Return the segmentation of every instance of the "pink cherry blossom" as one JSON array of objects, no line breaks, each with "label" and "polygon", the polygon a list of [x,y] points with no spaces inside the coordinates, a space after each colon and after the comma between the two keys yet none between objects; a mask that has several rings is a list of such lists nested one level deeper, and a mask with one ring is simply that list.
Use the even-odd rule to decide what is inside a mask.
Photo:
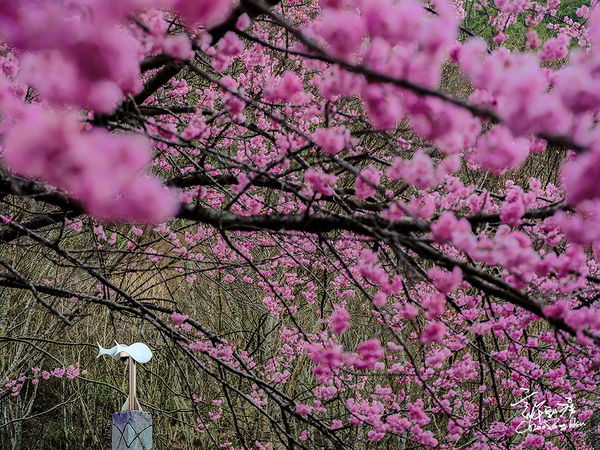
[{"label": "pink cherry blossom", "polygon": [[495,126],[479,138],[474,152],[471,156],[471,160],[476,162],[493,173],[499,174],[508,169],[516,169],[521,165],[529,153],[529,146],[527,140],[520,138],[516,138],[511,134],[509,130],[501,126]]},{"label": "pink cherry blossom", "polygon": [[322,21],[316,27],[316,32],[326,43],[328,51],[334,56],[342,58],[347,58],[357,51],[361,43],[365,36],[366,29],[363,18],[348,11],[330,9],[326,9],[323,14]]},{"label": "pink cherry blossom", "polygon": [[438,321],[430,321],[424,328],[419,338],[420,342],[427,344],[435,342],[440,342],[446,333],[447,329],[445,325]]},{"label": "pink cherry blossom", "polygon": [[455,291],[460,285],[462,281],[462,272],[460,268],[456,266],[449,272],[444,271],[436,267],[431,268],[428,272],[428,277],[433,283],[436,288],[442,292],[447,293]]},{"label": "pink cherry blossom", "polygon": [[347,310],[343,308],[336,308],[333,313],[331,317],[332,323],[332,331],[337,334],[342,334],[346,331],[349,326],[349,320],[350,316]]},{"label": "pink cherry blossom", "polygon": [[305,174],[305,179],[310,185],[313,190],[317,193],[327,196],[333,195],[333,191],[332,187],[335,183],[337,178],[335,175],[309,169]]},{"label": "pink cherry blossom", "polygon": [[336,127],[334,128],[318,128],[313,135],[314,142],[319,146],[324,153],[331,155],[335,155],[345,149],[350,143],[350,131],[343,127]]},{"label": "pink cherry blossom", "polygon": [[192,25],[203,24],[201,25],[217,24],[225,19],[233,7],[233,1],[229,0],[204,0],[192,2],[184,0],[175,0],[173,7],[176,12],[180,13],[187,22]]},{"label": "pink cherry blossom", "polygon": [[184,315],[176,312],[173,312],[170,317],[171,317],[171,320],[175,323],[181,323],[186,321],[189,317],[188,315]]},{"label": "pink cherry blossom", "polygon": [[373,166],[369,166],[369,167],[362,171],[360,175],[356,180],[356,196],[359,198],[364,199],[369,197],[375,194],[376,188],[379,184],[380,179],[381,175],[381,171],[377,170]]}]

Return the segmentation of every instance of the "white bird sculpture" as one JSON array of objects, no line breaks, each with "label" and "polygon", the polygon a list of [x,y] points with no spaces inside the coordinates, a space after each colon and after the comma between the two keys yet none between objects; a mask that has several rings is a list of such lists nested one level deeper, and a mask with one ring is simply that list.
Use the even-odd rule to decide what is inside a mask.
[{"label": "white bird sculpture", "polygon": [[[142,343],[135,343],[129,346],[120,344],[115,341],[116,345],[109,349],[105,349],[98,343],[99,352],[97,357],[104,355],[110,356],[117,361],[120,361],[129,356],[137,362],[140,363],[147,363],[152,357],[152,353],[148,346]],[[126,356],[122,354],[126,352]]]},{"label": "white bird sculpture", "polygon": [[129,392],[128,397],[121,410],[142,410],[136,395],[136,373],[135,362],[142,363],[148,362],[152,357],[152,353],[148,346],[142,343],[135,343],[129,346],[120,344],[115,341],[116,345],[109,349],[104,348],[98,343],[99,352],[97,357],[104,355],[111,356],[116,362],[129,360]]}]

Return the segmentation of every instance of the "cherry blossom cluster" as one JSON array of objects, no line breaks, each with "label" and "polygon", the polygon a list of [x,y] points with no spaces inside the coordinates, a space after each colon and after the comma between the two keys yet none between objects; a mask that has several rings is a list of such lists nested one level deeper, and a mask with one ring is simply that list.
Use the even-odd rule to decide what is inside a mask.
[{"label": "cherry blossom cluster", "polygon": [[58,378],[60,379],[66,376],[67,379],[71,380],[77,377],[87,375],[87,370],[81,370],[78,363],[65,367],[58,367],[51,370],[43,370],[38,367],[31,368],[33,374],[29,376],[23,373],[20,374],[18,378],[12,379],[6,376],[1,386],[0,384],[0,395],[8,393],[13,397],[18,397],[26,381],[29,379],[32,385],[36,385],[42,380],[46,381],[52,378]]}]

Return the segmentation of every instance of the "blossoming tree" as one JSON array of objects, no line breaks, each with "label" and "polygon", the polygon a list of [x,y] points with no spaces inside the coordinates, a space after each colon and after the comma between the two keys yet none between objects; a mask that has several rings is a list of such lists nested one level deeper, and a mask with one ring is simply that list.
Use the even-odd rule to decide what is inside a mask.
[{"label": "blossoming tree", "polygon": [[[0,283],[6,296],[29,296],[59,324],[45,338],[54,339],[99,309],[139,320],[143,338],[164,361],[188,372],[173,393],[187,400],[187,424],[197,430],[202,448],[582,448],[592,448],[599,423],[600,311],[597,301],[600,283],[600,8],[580,4],[573,15],[560,16],[561,0],[420,2],[416,0],[103,0],[0,0],[0,112],[1,172]],[[6,402],[26,384],[40,379],[13,366],[0,396]],[[472,31],[473,17],[485,17],[485,37]],[[526,164],[536,159],[545,163],[541,175],[528,173]],[[32,269],[31,258],[45,262],[45,272]],[[198,308],[201,297],[211,308]]]}]

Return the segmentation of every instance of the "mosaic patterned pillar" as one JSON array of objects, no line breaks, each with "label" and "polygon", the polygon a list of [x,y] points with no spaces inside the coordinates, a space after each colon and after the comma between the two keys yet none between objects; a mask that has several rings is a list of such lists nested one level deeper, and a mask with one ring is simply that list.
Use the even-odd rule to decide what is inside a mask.
[{"label": "mosaic patterned pillar", "polygon": [[137,410],[126,410],[113,414],[112,429],[112,450],[148,450],[152,449],[152,418],[150,413]]}]

